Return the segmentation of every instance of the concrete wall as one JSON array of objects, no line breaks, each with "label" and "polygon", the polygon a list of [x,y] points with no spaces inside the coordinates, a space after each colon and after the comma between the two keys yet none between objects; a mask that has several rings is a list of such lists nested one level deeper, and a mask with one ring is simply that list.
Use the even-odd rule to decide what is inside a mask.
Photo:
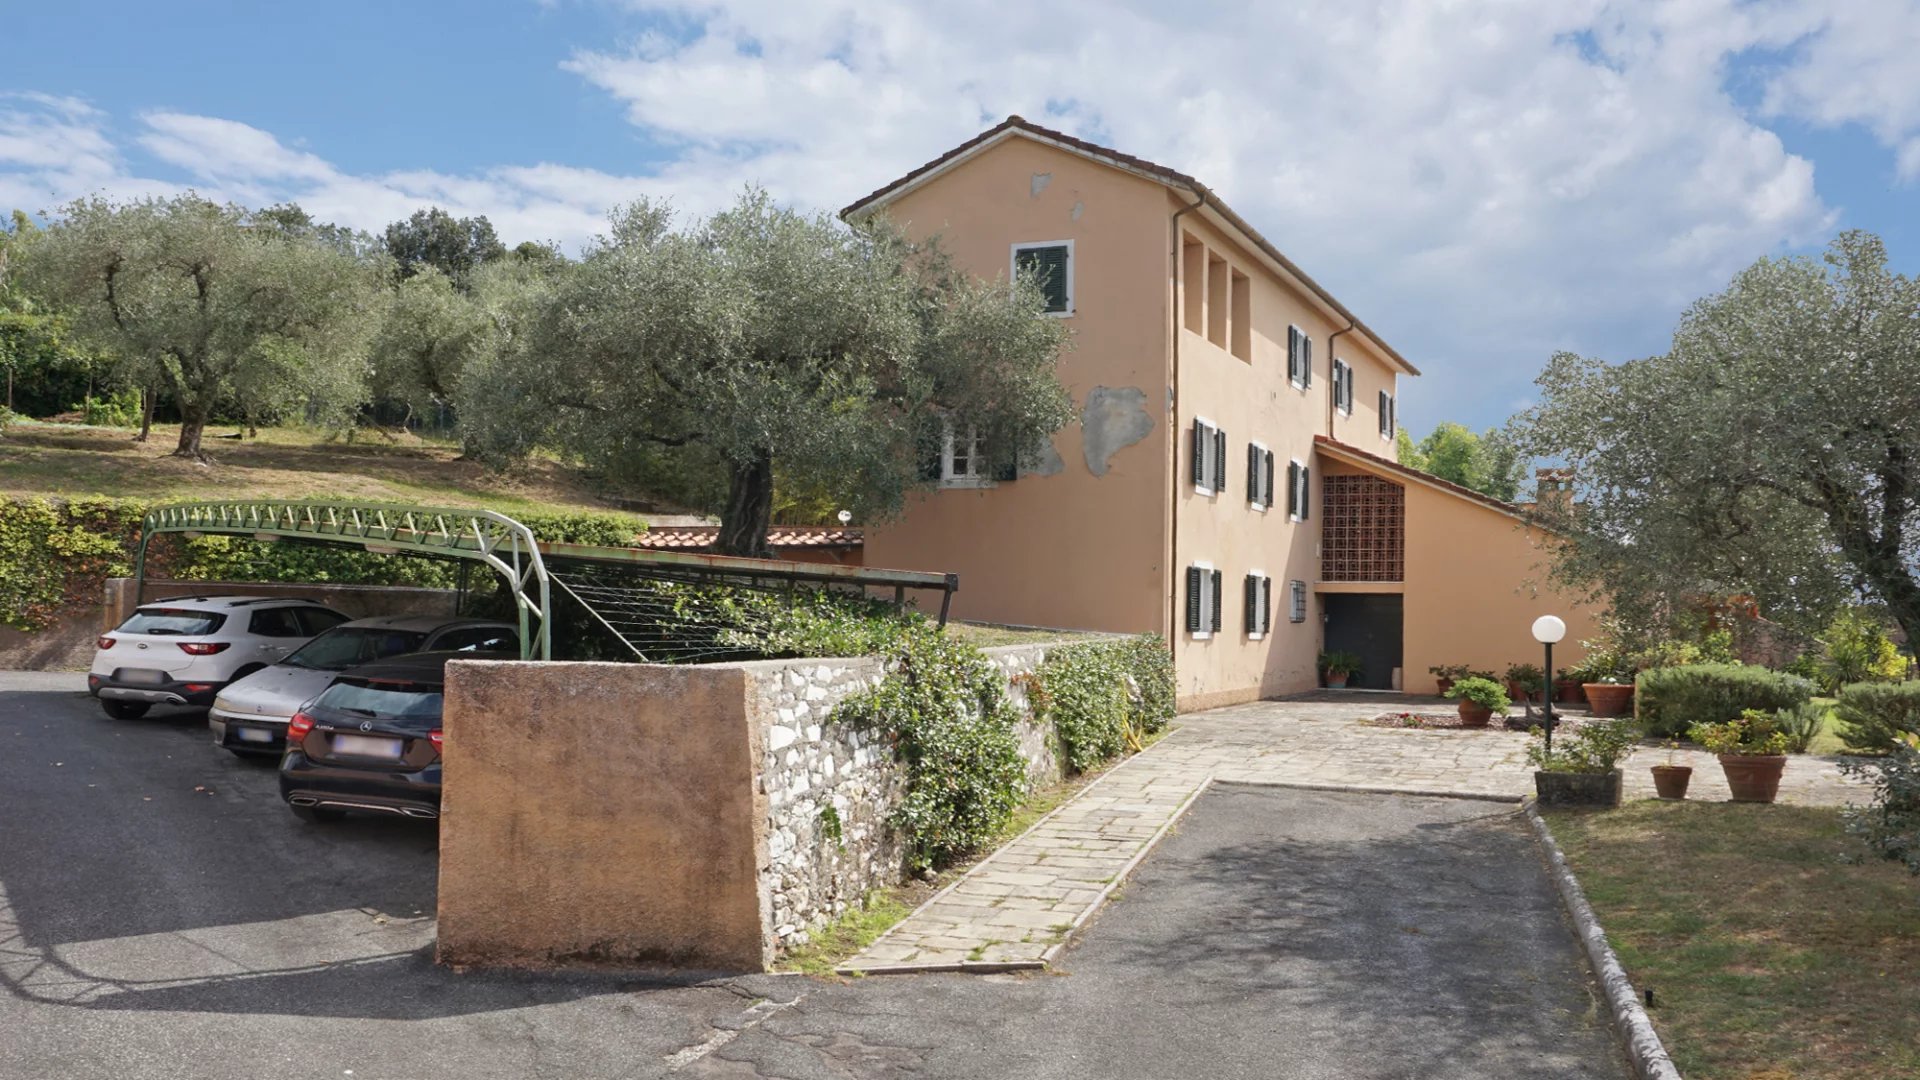
[{"label": "concrete wall", "polygon": [[[875,888],[898,883],[905,866],[903,839],[887,824],[905,791],[905,776],[884,736],[829,720],[836,705],[885,675],[875,659],[808,659],[696,666],[461,661],[449,664],[439,903],[440,957],[446,963],[542,967],[599,964],[761,971],[780,947],[805,943],[811,932]],[[1034,783],[1058,779],[1060,768],[1050,731],[1028,719],[1018,732]],[[986,650],[1010,680],[1039,666],[1051,645]],[[1024,712],[1024,691],[1008,688]]]},{"label": "concrete wall", "polygon": [[1072,240],[1074,313],[1063,320],[1073,337],[1057,368],[1080,420],[1054,435],[1051,453],[1013,480],[982,488],[937,490],[912,496],[901,519],[866,527],[864,565],[959,573],[963,588],[954,596],[954,618],[1125,632],[1164,632],[1168,500],[1167,225],[1161,186],[1024,138],[1013,138],[910,192],[888,207],[889,216],[916,237],[936,235],[958,265],[986,279],[1009,277],[1013,243]]},{"label": "concrete wall", "polygon": [[752,720],[750,679],[739,667],[456,661],[447,666],[445,776],[440,844],[438,956],[447,964],[528,967],[653,964],[702,969],[762,970],[770,959],[757,852],[765,846],[765,798],[754,783],[760,728]]}]

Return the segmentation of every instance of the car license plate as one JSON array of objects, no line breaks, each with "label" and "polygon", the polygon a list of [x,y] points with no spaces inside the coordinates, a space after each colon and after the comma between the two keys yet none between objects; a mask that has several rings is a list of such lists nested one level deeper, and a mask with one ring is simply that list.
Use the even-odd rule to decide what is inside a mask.
[{"label": "car license plate", "polygon": [[331,747],[333,754],[374,758],[397,759],[401,756],[402,740],[395,738],[383,738],[353,735],[335,735]]},{"label": "car license plate", "polygon": [[270,743],[273,739],[273,732],[264,729],[243,727],[235,727],[236,738],[243,742]]},{"label": "car license plate", "polygon": [[145,669],[121,669],[117,674],[119,681],[131,683],[150,684],[158,684],[164,682],[166,678],[165,672]]}]

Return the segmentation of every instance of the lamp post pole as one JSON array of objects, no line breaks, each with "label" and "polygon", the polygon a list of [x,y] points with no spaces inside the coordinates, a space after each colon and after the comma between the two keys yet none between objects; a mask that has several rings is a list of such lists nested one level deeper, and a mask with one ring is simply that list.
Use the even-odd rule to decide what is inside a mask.
[{"label": "lamp post pole", "polygon": [[1553,642],[1548,641],[1544,643],[1545,655],[1545,665],[1543,677],[1543,698],[1545,745],[1546,753],[1551,756],[1553,736],[1556,720],[1553,710]]}]

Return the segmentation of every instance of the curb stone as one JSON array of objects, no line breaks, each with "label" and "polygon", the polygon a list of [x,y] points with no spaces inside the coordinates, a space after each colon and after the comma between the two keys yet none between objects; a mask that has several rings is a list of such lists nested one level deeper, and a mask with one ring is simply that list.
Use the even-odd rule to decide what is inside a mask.
[{"label": "curb stone", "polygon": [[1643,1008],[1631,982],[1620,963],[1568,863],[1531,799],[1525,803],[1525,812],[1550,865],[1553,881],[1584,945],[1592,969],[1601,982],[1609,1002],[1615,1026],[1626,1045],[1633,1065],[1641,1080],[1683,1080]]}]

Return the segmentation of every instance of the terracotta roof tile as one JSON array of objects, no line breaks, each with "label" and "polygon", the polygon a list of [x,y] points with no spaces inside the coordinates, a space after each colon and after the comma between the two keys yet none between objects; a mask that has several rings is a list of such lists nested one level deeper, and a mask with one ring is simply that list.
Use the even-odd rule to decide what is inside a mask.
[{"label": "terracotta roof tile", "polygon": [[1444,479],[1427,472],[1406,466],[1393,459],[1380,456],[1324,435],[1315,434],[1314,445],[1331,448],[1339,455],[1360,459],[1366,464],[1414,479],[1447,492],[1482,504],[1509,515],[1531,520],[1525,509],[1520,505],[1504,501]]},{"label": "terracotta roof tile", "polygon": [[[863,546],[862,529],[833,526],[775,526],[770,528],[768,539],[771,548],[850,548]],[[650,529],[637,537],[633,546],[644,549],[694,551],[711,549],[717,540],[719,526],[677,526]]]}]

